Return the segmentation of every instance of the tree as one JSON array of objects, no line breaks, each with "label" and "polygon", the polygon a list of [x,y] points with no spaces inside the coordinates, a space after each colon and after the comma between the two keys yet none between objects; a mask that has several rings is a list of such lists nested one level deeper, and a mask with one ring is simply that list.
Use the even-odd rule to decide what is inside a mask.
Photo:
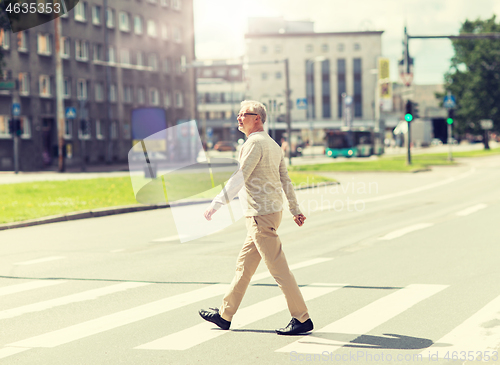
[{"label": "tree", "polygon": [[[7,2],[3,1],[1,1],[0,6],[0,29],[9,30],[11,30],[11,25],[5,9]],[[4,56],[2,47],[0,47],[0,75],[2,75],[5,64],[4,59],[3,61]]]},{"label": "tree", "polygon": [[[495,131],[500,131],[500,39],[475,39],[456,39],[452,41],[455,52],[454,56],[451,60],[451,66],[449,72],[445,74],[445,90],[451,92],[457,99],[457,108],[455,112],[454,130],[460,135],[467,133],[486,135],[478,122],[482,119],[489,119],[493,120]],[[496,23],[496,15],[486,20],[465,21],[460,30],[460,34],[495,33],[500,32],[500,23]],[[485,149],[489,149],[486,138],[483,138]]]}]

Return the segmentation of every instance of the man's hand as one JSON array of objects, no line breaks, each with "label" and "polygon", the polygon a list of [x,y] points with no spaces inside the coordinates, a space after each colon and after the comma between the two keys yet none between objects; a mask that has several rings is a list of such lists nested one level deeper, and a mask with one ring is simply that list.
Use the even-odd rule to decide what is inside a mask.
[{"label": "man's hand", "polygon": [[303,225],[306,218],[303,214],[299,214],[292,217],[295,222],[299,227]]},{"label": "man's hand", "polygon": [[209,208],[205,211],[204,216],[207,220],[211,220],[212,215],[216,212],[216,210],[212,208]]}]

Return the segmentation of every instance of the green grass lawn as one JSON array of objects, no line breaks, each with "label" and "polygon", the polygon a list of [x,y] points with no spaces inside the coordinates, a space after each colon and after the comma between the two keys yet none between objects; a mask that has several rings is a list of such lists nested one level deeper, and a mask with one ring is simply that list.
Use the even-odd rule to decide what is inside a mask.
[{"label": "green grass lawn", "polygon": [[[427,169],[431,166],[442,165],[452,165],[457,162],[448,162],[448,153],[440,153],[438,154],[422,154],[412,155],[412,165],[406,165],[407,156],[384,156],[375,160],[371,160],[355,162],[344,162],[296,166],[290,168],[291,171],[345,171],[369,171],[392,172],[410,172]],[[460,152],[453,153],[453,158],[476,157],[496,155],[500,154],[500,148],[487,151],[483,150]]]},{"label": "green grass lawn", "polygon": [[[131,183],[130,177],[119,177],[115,178],[102,178],[81,180],[49,181],[13,184],[0,185],[0,224],[26,220],[49,216],[108,207],[114,207],[138,204]],[[314,184],[333,180],[310,173],[290,172],[290,176],[295,186],[303,186],[308,183]],[[189,180],[184,176],[180,176],[176,182],[167,181],[165,185],[174,184],[182,189],[176,189],[179,198],[186,197],[195,190],[193,186],[193,179]],[[149,203],[165,203],[163,184],[159,178],[152,185],[152,190],[156,189]],[[204,193],[198,194],[197,198],[211,198],[213,194]]]}]

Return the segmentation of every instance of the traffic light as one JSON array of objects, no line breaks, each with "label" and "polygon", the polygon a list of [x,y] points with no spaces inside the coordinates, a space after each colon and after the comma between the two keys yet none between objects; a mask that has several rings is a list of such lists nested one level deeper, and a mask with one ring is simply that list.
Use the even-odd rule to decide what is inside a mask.
[{"label": "traffic light", "polygon": [[21,136],[22,132],[21,120],[20,119],[16,119],[15,122],[15,132],[17,136]]},{"label": "traffic light", "polygon": [[412,101],[410,100],[408,100],[406,104],[406,106],[405,117],[404,117],[407,122],[411,122],[413,120],[412,105]]},{"label": "traffic light", "polygon": [[418,110],[419,106],[418,103],[412,102],[412,113],[413,119],[418,119],[419,117],[419,108]]},{"label": "traffic light", "polygon": [[14,132],[14,127],[15,125],[14,120],[10,119],[9,119],[8,125],[9,129],[9,134],[13,134]]},{"label": "traffic light", "polygon": [[82,135],[87,135],[89,131],[88,130],[88,123],[85,119],[81,119],[80,122],[80,127]]},{"label": "traffic light", "polygon": [[450,125],[452,125],[454,121],[454,109],[448,109],[448,114],[447,123]]}]

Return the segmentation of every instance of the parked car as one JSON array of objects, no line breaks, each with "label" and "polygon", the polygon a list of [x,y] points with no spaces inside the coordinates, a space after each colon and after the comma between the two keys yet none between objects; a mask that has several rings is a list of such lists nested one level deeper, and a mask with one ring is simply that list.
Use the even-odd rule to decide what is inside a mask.
[{"label": "parked car", "polygon": [[230,141],[220,141],[216,143],[213,149],[220,152],[225,151],[236,151],[236,143],[234,143]]},{"label": "parked car", "polygon": [[442,139],[437,138],[433,138],[431,141],[431,145],[434,146],[439,146],[443,144],[444,143],[440,140]]}]

